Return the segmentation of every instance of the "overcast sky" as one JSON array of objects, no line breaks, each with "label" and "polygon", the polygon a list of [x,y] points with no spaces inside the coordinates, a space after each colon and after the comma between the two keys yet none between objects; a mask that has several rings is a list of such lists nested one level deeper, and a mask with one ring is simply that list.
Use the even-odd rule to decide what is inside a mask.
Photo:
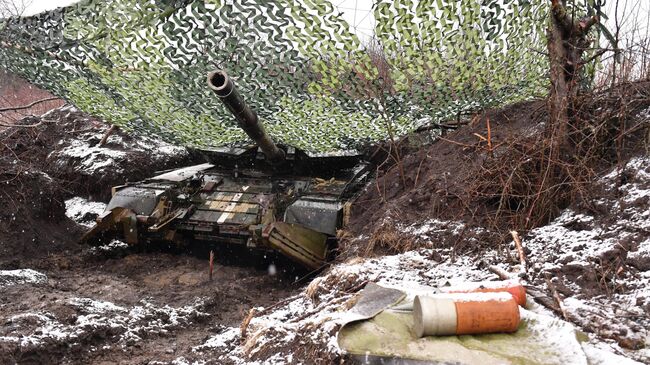
[{"label": "overcast sky", "polygon": [[77,2],[77,0],[33,0],[32,4],[27,8],[26,15],[30,15],[39,13],[48,10],[54,9],[58,7],[66,6],[71,4]]},{"label": "overcast sky", "polygon": [[[607,27],[613,31],[615,28],[614,15],[614,6],[618,1],[619,5],[619,13],[618,15],[619,23],[623,25],[624,32],[631,28],[638,28],[643,36],[647,36],[650,29],[650,0],[606,0],[606,12],[609,16],[609,20],[606,23]],[[374,0],[331,0],[332,4],[339,9],[343,17],[356,31],[360,38],[370,38],[373,32],[374,26],[374,19],[371,10]],[[27,14],[35,14],[44,11],[71,4],[79,0],[33,0],[32,5],[27,9]]]}]

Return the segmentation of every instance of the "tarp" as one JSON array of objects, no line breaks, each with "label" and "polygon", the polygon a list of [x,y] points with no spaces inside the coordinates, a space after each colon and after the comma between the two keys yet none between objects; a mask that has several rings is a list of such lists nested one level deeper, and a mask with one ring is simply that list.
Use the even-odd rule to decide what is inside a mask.
[{"label": "tarp", "polygon": [[[437,364],[484,365],[501,364],[524,365],[562,365],[566,364],[579,365],[599,364],[603,357],[602,352],[597,359],[590,359],[583,348],[588,336],[578,331],[570,323],[547,315],[520,308],[521,322],[517,332],[510,334],[494,334],[451,336],[427,336],[419,339],[414,334],[412,312],[392,309],[401,306],[411,300],[414,293],[409,293],[373,285],[370,290],[361,292],[358,303],[362,303],[362,308],[372,308],[372,310],[360,310],[366,315],[357,317],[351,316],[351,320],[343,326],[338,334],[338,346],[347,353],[355,356],[362,364]],[[606,354],[610,360],[619,360],[615,354]],[[395,305],[389,305],[399,298],[399,293],[403,295]],[[350,311],[355,313],[360,311],[354,307]],[[433,293],[437,290],[431,287],[429,292]]]}]

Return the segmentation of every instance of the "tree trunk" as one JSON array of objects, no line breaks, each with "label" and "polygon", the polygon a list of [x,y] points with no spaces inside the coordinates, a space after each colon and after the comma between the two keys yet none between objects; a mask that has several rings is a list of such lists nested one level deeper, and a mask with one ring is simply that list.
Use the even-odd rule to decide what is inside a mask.
[{"label": "tree trunk", "polygon": [[565,7],[565,0],[551,0],[551,20],[547,34],[548,40],[547,46],[550,65],[550,74],[551,88],[548,101],[549,118],[548,135],[552,144],[552,158],[565,153],[572,155],[570,133],[574,118],[573,112],[575,100],[578,95],[581,70],[584,64],[582,57],[589,44],[587,37],[589,29],[598,22],[598,17],[591,17],[574,20]]}]

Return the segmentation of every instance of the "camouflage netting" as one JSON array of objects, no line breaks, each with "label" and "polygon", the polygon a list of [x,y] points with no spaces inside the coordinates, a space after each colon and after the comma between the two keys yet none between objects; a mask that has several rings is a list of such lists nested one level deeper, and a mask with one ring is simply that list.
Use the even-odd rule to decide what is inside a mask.
[{"label": "camouflage netting", "polygon": [[130,130],[159,135],[168,141],[194,147],[207,148],[248,142],[229,114],[206,86],[206,73],[220,67],[233,76],[241,92],[275,139],[316,154],[355,150],[363,143],[401,135],[429,122],[454,118],[458,113],[517,100],[544,92],[546,67],[543,52],[547,1],[509,0],[378,0],[374,6],[375,40],[364,45],[327,0],[195,0],[85,0],[74,5],[30,17],[0,20],[0,66],[49,90],[87,112]]}]

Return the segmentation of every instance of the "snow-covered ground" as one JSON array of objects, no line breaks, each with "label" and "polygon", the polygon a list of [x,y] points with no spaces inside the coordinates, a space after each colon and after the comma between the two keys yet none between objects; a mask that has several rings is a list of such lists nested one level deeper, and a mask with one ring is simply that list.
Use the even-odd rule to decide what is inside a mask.
[{"label": "snow-covered ground", "polygon": [[[650,240],[650,156],[631,159],[628,164],[612,171],[601,178],[599,182],[606,194],[591,205],[592,213],[578,213],[572,210],[567,210],[550,224],[532,231],[525,239],[526,247],[531,250],[532,274],[538,277],[549,275],[554,278],[553,282],[572,294],[563,301],[564,308],[571,320],[602,337],[618,339],[619,344],[637,349],[646,361],[650,361]],[[588,285],[598,285],[592,290],[598,290],[601,294],[592,296]]]},{"label": "snow-covered ground", "polygon": [[72,131],[59,141],[57,145],[46,159],[60,165],[72,165],[78,172],[96,177],[107,174],[118,175],[123,173],[124,162],[133,160],[136,155],[146,156],[147,162],[154,163],[174,159],[181,159],[187,156],[188,152],[186,148],[170,144],[158,139],[143,135],[129,136],[118,130],[110,134],[106,140],[105,144],[100,146],[100,142],[110,126],[104,123],[98,122],[71,106],[66,106],[47,113],[42,116],[43,121],[67,121],[68,123],[83,122],[85,127]]},{"label": "snow-covered ground", "polygon": [[0,288],[6,286],[31,283],[29,284],[38,284],[43,283],[47,281],[47,276],[37,271],[29,269],[19,269],[15,270],[0,270]]},{"label": "snow-covered ground", "polygon": [[102,133],[88,133],[86,138],[60,142],[63,147],[61,150],[54,152],[63,157],[71,158],[78,162],[78,168],[82,171],[89,174],[93,174],[106,169],[110,169],[120,165],[116,162],[127,158],[129,154],[136,152],[151,153],[153,160],[160,159],[170,156],[176,157],[187,153],[186,149],[181,147],[176,146],[148,137],[143,137],[127,142],[123,137],[114,134],[108,137],[107,142],[104,146],[100,146],[96,143],[102,138]]},{"label": "snow-covered ground", "polygon": [[[632,159],[629,164],[602,177],[600,182],[610,194],[595,202],[593,215],[568,209],[547,226],[535,229],[523,238],[529,266],[522,283],[546,291],[545,277],[549,277],[562,294],[562,308],[578,330],[587,331],[587,341],[580,344],[590,364],[635,363],[631,358],[649,363],[648,337],[650,298],[650,240],[646,237],[650,229],[650,157]],[[401,233],[422,244],[418,249],[395,255],[372,258],[357,258],[335,265],[324,274],[316,278],[300,293],[271,308],[256,307],[242,337],[242,327],[217,325],[212,334],[191,346],[189,353],[175,359],[176,364],[199,364],[216,358],[218,362],[241,364],[282,364],[297,361],[294,349],[302,343],[308,343],[334,355],[341,353],[336,340],[336,333],[349,316],[346,311],[350,308],[359,289],[369,281],[415,294],[424,287],[439,287],[473,281],[496,280],[497,276],[488,270],[488,266],[495,265],[517,277],[519,265],[510,265],[497,250],[487,250],[479,256],[455,256],[450,248],[440,248],[431,241],[445,234],[451,237],[466,229],[463,222],[427,221],[396,227]],[[176,327],[191,325],[192,319],[201,316],[201,302],[183,307],[156,306],[144,300],[139,305],[128,308],[90,298],[77,298],[68,302],[80,314],[73,324],[63,324],[48,313],[27,313],[11,318],[10,323],[21,335],[4,334],[0,341],[21,341],[35,345],[46,335],[57,341],[71,340],[86,332],[104,328],[119,329],[121,346],[139,340],[144,333],[162,333]],[[96,215],[104,206],[75,198],[66,202],[68,216],[80,222],[90,212]],[[46,280],[44,275],[32,271],[31,276],[23,273],[14,281],[28,284]],[[534,314],[557,315],[529,299],[529,308]],[[585,291],[584,283],[600,283],[604,285],[599,290],[605,294],[593,295],[593,291]],[[32,330],[22,334],[21,325],[28,317]],[[121,247],[122,243],[115,242],[105,248]],[[0,274],[0,282],[11,274]],[[601,275],[601,280],[594,280],[593,275]],[[513,243],[511,255],[517,256]]]},{"label": "snow-covered ground", "polygon": [[74,197],[65,201],[66,212],[66,216],[76,222],[86,227],[92,227],[95,222],[95,218],[105,211],[106,205],[105,203],[99,202],[89,201],[81,197]]},{"label": "snow-covered ground", "polygon": [[54,314],[46,312],[27,312],[10,317],[5,323],[5,327],[0,336],[0,342],[10,342],[17,343],[24,348],[35,347],[47,345],[73,343],[96,334],[111,333],[119,336],[118,345],[125,346],[132,345],[148,336],[168,333],[170,329],[189,324],[198,318],[207,315],[200,310],[204,303],[200,298],[193,304],[177,308],[166,306],[157,306],[145,300],[141,301],[139,305],[127,308],[116,305],[110,302],[84,298],[72,298],[63,304],[78,313],[73,323],[62,323]]},{"label": "snow-covered ground", "polygon": [[[437,286],[454,285],[471,281],[494,280],[496,276],[473,262],[465,260],[437,262],[430,259],[432,249],[423,249],[402,254],[372,259],[359,259],[338,265],[326,275],[317,278],[299,295],[277,309],[263,315],[253,317],[247,329],[248,336],[242,340],[240,327],[223,328],[219,333],[210,337],[203,343],[193,348],[194,352],[203,353],[207,356],[212,351],[220,352],[219,360],[237,364],[275,364],[288,363],[295,355],[291,349],[295,348],[297,340],[304,341],[306,335],[311,343],[320,346],[333,354],[340,354],[336,339],[336,333],[341,324],[345,323],[350,315],[347,311],[355,295],[346,292],[366,282],[371,281],[411,293],[421,293],[425,286]],[[623,364],[634,364],[638,362],[614,354],[621,351],[617,345],[600,340],[592,336],[589,341],[582,344],[583,350],[574,357],[589,359],[591,364],[607,364],[613,361]],[[535,313],[541,313],[542,317],[522,311],[523,321],[535,318],[533,329],[562,343],[558,336],[560,331],[566,336],[568,331],[563,332],[540,319],[552,314],[542,307],[531,302],[528,309]],[[254,360],[258,352],[269,353],[275,353],[274,358],[259,363]],[[564,327],[573,328],[571,324],[565,323]],[[257,308],[257,312],[263,312],[265,308]],[[494,252],[493,260],[498,260]]]}]

